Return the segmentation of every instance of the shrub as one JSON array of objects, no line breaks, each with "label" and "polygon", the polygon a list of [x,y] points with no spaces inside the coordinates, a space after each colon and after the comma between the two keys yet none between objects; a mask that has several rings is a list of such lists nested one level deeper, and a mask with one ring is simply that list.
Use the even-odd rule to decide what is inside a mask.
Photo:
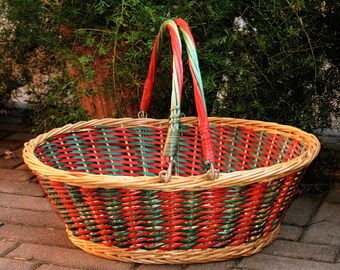
[{"label": "shrub", "polygon": [[[189,23],[196,41],[209,115],[265,120],[296,126],[310,132],[318,128],[330,127],[333,116],[339,118],[339,34],[339,2],[334,0],[276,1],[253,1],[209,0],[205,1],[135,0],[116,1],[112,0],[69,1],[59,0],[36,1],[32,0],[3,0],[0,5],[8,20],[11,27],[1,29],[1,51],[0,70],[1,81],[0,100],[6,100],[10,91],[15,88],[18,81],[8,60],[20,65],[25,82],[31,84],[31,102],[33,113],[33,120],[37,133],[71,122],[87,119],[88,115],[81,104],[82,96],[93,96],[97,94],[89,87],[79,87],[84,81],[87,86],[96,81],[96,72],[93,62],[98,56],[107,56],[105,81],[100,89],[115,107],[114,117],[131,116],[131,112],[125,108],[131,106],[137,110],[150,57],[154,39],[162,22],[169,18],[181,17]],[[171,83],[170,52],[164,48],[162,68],[158,70],[153,100],[158,105],[151,108],[150,117],[168,117]],[[195,114],[190,82],[186,69],[183,110],[187,115]],[[32,71],[30,57],[37,49],[44,53],[46,64]],[[45,83],[47,91],[40,91],[32,79],[36,73],[50,75],[52,71],[60,76],[50,76]],[[78,69],[77,76],[69,76],[70,63]]]},{"label": "shrub", "polygon": [[[116,104],[116,116],[122,116],[126,114],[123,96],[126,89],[130,89],[129,100],[133,99],[133,106],[137,107],[146,73],[154,38],[162,21],[168,18],[181,17],[188,21],[196,40],[209,111],[211,115],[236,117],[272,121],[293,125],[311,131],[317,128],[330,126],[331,116],[339,113],[339,104],[333,105],[339,90],[339,50],[337,29],[339,22],[336,16],[340,4],[335,1],[268,1],[264,4],[254,1],[139,1],[135,0],[117,1],[101,0],[83,1],[79,0],[65,1],[56,0],[42,1],[29,1],[15,0],[3,2],[7,8],[8,20],[15,25],[12,43],[17,45],[10,49],[11,55],[16,62],[24,62],[28,51],[41,47],[51,55],[63,55],[64,61],[72,59],[84,72],[80,74],[91,81],[94,77],[92,61],[95,55],[112,54],[109,66],[110,74],[103,91],[108,91]],[[157,84],[154,98],[161,106],[152,109],[152,114],[156,117],[166,117],[168,113],[169,93],[171,76],[170,72],[162,71],[158,75],[162,84]],[[59,87],[63,89],[66,85],[69,89],[66,93],[79,94],[74,78],[68,77],[61,60],[56,64],[65,77]],[[195,112],[190,91],[185,91],[183,106],[185,112],[191,114]],[[76,45],[91,49],[91,53],[84,55],[73,53]],[[72,30],[69,37],[60,39],[60,25]],[[186,77],[186,87],[190,88],[189,78]],[[90,90],[85,94],[92,95]]]}]

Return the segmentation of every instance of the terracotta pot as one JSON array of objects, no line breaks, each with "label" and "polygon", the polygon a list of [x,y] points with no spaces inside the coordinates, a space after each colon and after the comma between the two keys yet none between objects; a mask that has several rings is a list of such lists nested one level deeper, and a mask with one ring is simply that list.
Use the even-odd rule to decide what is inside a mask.
[{"label": "terracotta pot", "polygon": [[[124,116],[136,116],[138,112],[138,109],[131,101],[134,94],[131,89],[126,89],[122,90],[118,89],[110,91],[106,89],[112,82],[112,70],[111,61],[114,53],[110,53],[103,55],[96,54],[96,48],[86,47],[82,47],[75,42],[71,52],[76,58],[80,55],[88,56],[90,54],[94,55],[93,61],[91,65],[94,71],[94,77],[91,82],[82,76],[84,71],[78,68],[75,62],[71,61],[66,62],[69,68],[69,75],[74,79],[75,77],[79,87],[79,93],[85,93],[88,88],[92,89],[93,94],[91,95],[82,94],[81,99],[81,103],[91,116],[98,119],[112,117],[117,115],[117,106],[124,106],[124,108],[118,108]],[[61,25],[60,30],[61,35],[68,39],[72,38],[72,33],[70,29]]]},{"label": "terracotta pot", "polygon": [[[81,99],[81,103],[91,116],[99,119],[104,118],[111,117],[115,114],[116,110],[115,103],[112,96],[111,96],[104,90],[105,84],[109,82],[109,65],[108,60],[109,56],[105,55],[95,55],[93,63],[91,65],[94,70],[94,77],[92,82],[89,81],[80,74],[84,71],[79,70],[74,64],[70,62],[68,63],[69,69],[69,75],[74,78],[77,77],[77,81],[80,91],[78,92],[84,93],[87,89],[91,88],[93,93],[92,95],[82,94]],[[77,47],[77,54],[80,50],[83,55],[87,55],[91,53],[90,49],[81,48]]]}]

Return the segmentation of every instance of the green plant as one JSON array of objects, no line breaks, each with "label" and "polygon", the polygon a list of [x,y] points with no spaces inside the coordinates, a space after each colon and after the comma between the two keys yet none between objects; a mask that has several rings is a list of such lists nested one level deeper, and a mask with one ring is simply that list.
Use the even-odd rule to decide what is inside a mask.
[{"label": "green plant", "polygon": [[0,53],[2,57],[0,59],[0,96],[1,106],[5,107],[12,92],[16,90],[19,86],[26,86],[30,95],[29,105],[30,113],[27,114],[27,120],[32,121],[36,133],[41,133],[59,125],[72,121],[78,121],[81,119],[86,119],[86,114],[79,104],[79,97],[73,94],[70,83],[67,79],[67,70],[63,53],[61,42],[56,24],[50,21],[53,18],[46,16],[43,1],[23,0],[4,1],[0,2],[1,17],[4,23],[0,30]]},{"label": "green plant", "polygon": [[[264,4],[256,1],[147,1],[129,0],[121,1],[99,0],[86,1],[74,0],[70,1],[50,0],[41,2],[16,0],[7,2],[19,19],[21,25],[29,26],[30,31],[17,30],[15,34],[23,46],[18,46],[16,50],[39,46],[56,53],[60,52],[84,71],[76,78],[68,78],[70,87],[76,88],[75,80],[83,80],[82,76],[91,81],[95,80],[92,62],[95,55],[110,55],[108,70],[110,74],[102,90],[109,93],[116,105],[116,116],[126,116],[126,99],[132,100],[133,106],[137,107],[145,77],[153,41],[161,22],[168,18],[181,17],[188,21],[196,38],[209,112],[214,115],[266,120],[289,124],[311,131],[319,127],[326,127],[330,125],[330,116],[335,113],[339,113],[339,106],[330,106],[339,90],[339,61],[336,13],[339,9],[339,4],[335,1],[268,1]],[[163,105],[152,109],[151,114],[157,117],[167,117],[168,110],[169,90],[171,72],[162,71],[158,75],[162,84],[156,84],[154,99],[157,103]],[[184,110],[188,115],[195,112],[191,91],[184,91],[183,103]],[[67,26],[70,30],[68,38],[58,42],[60,26]],[[77,46],[92,49],[89,54],[74,53]],[[30,6],[29,17],[25,7],[18,8],[23,1]],[[91,89],[85,89],[85,94],[92,95]],[[190,88],[189,78],[186,78],[186,87]],[[72,94],[79,93],[79,89],[72,89]],[[124,97],[129,88],[128,97]],[[243,26],[238,25],[243,19]]]},{"label": "green plant", "polygon": [[[331,117],[339,117],[339,65],[339,13],[340,3],[334,0],[238,1],[209,0],[205,1],[135,0],[116,1],[112,0],[69,1],[57,0],[36,1],[32,0],[3,0],[2,9],[6,11],[9,22],[15,26],[2,32],[6,42],[17,46],[7,46],[1,49],[26,71],[25,80],[32,84],[32,101],[33,119],[38,133],[69,122],[89,118],[81,104],[82,96],[91,96],[97,95],[89,85],[96,82],[95,59],[102,56],[106,59],[104,81],[99,89],[115,106],[114,117],[131,116],[128,106],[137,110],[149,62],[154,39],[162,22],[169,18],[181,17],[189,23],[196,41],[209,115],[265,120],[296,126],[308,131],[331,126]],[[168,113],[171,87],[170,50],[164,46],[165,56],[158,71],[153,100],[158,106],[151,107],[150,117],[167,117]],[[45,83],[49,91],[39,93],[39,87],[34,87],[34,73],[29,66],[29,53],[39,48],[48,56],[48,68],[36,71],[44,74],[57,70],[60,77],[53,77]],[[188,115],[195,114],[190,81],[186,66],[185,87],[183,98],[183,112]],[[16,79],[11,79],[1,86],[8,93]],[[14,70],[4,68],[5,62],[2,58],[0,65],[0,75]],[[70,63],[78,70],[77,76],[69,76]]]},{"label": "green plant", "polygon": [[221,89],[222,97],[221,102],[216,107],[216,114],[223,114],[238,117],[275,121],[300,127],[311,132],[317,127],[324,127],[329,126],[331,113],[339,113],[339,106],[331,106],[330,101],[336,99],[339,88],[339,59],[336,52],[337,33],[333,25],[334,15],[339,8],[339,4],[331,1],[319,1],[317,5],[315,1],[266,1],[266,5],[256,4],[244,6],[240,14],[246,23],[245,29],[238,31],[228,31],[222,36],[215,37],[220,46],[226,46],[224,57],[225,65],[226,85]]},{"label": "green plant", "polygon": [[316,194],[327,191],[334,186],[334,182],[336,181],[336,175],[340,170],[340,164],[339,153],[331,151],[322,151],[320,154],[312,163],[301,182],[301,188],[302,192],[314,193]]},{"label": "green plant", "polygon": [[63,87],[59,87],[64,83],[66,86],[68,82],[65,82],[62,78],[58,78],[53,81],[54,85],[52,85],[52,82],[49,82],[49,89],[48,93],[41,94],[33,91],[31,94],[32,95],[31,104],[34,108],[31,112],[31,120],[34,126],[34,132],[37,133],[51,129],[53,127],[59,127],[65,125],[65,123],[74,123],[81,120],[85,120],[89,119],[88,113],[80,106],[79,97],[72,96],[69,91],[71,90],[67,86]]}]

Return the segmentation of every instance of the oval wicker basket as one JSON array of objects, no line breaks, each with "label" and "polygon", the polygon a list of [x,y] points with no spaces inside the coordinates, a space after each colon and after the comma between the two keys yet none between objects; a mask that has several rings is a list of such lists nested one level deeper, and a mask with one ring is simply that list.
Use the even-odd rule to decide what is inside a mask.
[{"label": "oval wicker basket", "polygon": [[[165,30],[170,32],[173,55],[173,83],[170,119],[127,118],[94,120],[67,125],[36,137],[25,144],[23,155],[25,162],[37,176],[48,197],[65,223],[69,238],[77,246],[90,253],[110,259],[143,263],[198,263],[225,260],[257,253],[272,242],[278,235],[281,222],[306,168],[318,154],[321,145],[315,136],[293,127],[266,122],[229,118],[207,118],[203,91],[194,42],[188,26],[182,19],[165,21],[156,39],[141,107],[144,112],[149,106],[157,61]],[[183,72],[179,29],[187,45],[190,69],[192,73],[198,117],[180,117],[180,101],[183,79]]]}]

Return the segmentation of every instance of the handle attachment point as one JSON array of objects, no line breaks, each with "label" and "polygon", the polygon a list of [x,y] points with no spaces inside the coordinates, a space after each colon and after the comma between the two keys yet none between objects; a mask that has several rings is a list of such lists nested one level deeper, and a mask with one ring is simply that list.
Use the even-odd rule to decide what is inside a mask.
[{"label": "handle attachment point", "polygon": [[210,162],[210,168],[207,172],[207,173],[209,180],[214,180],[219,178],[220,171],[219,170],[214,168],[214,166],[213,162]]},{"label": "handle attachment point", "polygon": [[140,111],[139,111],[137,116],[139,117],[137,118],[147,118],[148,116],[146,111],[142,110]]},{"label": "handle attachment point", "polygon": [[160,179],[161,177],[162,182],[167,183],[170,181],[172,174],[172,170],[174,162],[174,159],[172,158],[171,157],[168,168],[167,170],[162,170],[159,174]]}]

